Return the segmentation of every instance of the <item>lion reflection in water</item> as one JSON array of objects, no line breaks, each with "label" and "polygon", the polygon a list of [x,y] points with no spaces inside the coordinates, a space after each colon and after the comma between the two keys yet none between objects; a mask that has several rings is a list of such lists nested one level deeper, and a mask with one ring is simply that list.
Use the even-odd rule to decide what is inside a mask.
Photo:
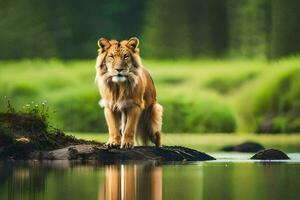
[{"label": "lion reflection in water", "polygon": [[112,165],[106,167],[105,174],[105,180],[104,185],[101,185],[99,196],[98,200],[135,200],[139,199],[148,200],[162,200],[162,169],[159,167],[155,167],[151,165]]}]

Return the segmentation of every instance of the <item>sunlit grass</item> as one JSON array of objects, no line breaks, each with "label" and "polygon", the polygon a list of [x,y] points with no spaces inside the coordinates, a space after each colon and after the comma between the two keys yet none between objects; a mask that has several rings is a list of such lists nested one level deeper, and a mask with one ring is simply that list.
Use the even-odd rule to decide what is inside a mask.
[{"label": "sunlit grass", "polygon": [[[223,79],[227,77],[230,79],[253,72],[258,74],[263,71],[267,63],[263,61],[256,61],[250,62],[246,60],[242,61],[201,60],[191,61],[146,61],[144,63],[145,67],[150,71],[157,86],[158,94],[159,98],[164,98],[164,96],[175,96],[179,95],[188,96],[200,96],[205,95],[216,96],[220,96],[216,91],[209,89],[205,86],[208,81],[219,77]],[[95,73],[94,64],[93,60],[63,62],[58,60],[26,60],[22,61],[0,62],[0,87],[5,85],[8,88],[12,88],[17,84],[32,84],[35,89],[39,91],[40,96],[48,98],[54,97],[57,95],[61,95],[61,91],[70,92],[75,89],[93,90]],[[171,78],[183,80],[178,84],[176,84],[176,90],[174,90],[174,82],[168,82]]]},{"label": "sunlit grass", "polygon": [[[227,145],[236,145],[246,141],[252,141],[259,142],[267,148],[275,148],[280,149],[287,152],[300,152],[300,134],[291,134],[287,135],[283,134],[274,135],[264,134],[260,135],[246,134],[239,135],[225,134],[215,133],[217,134],[201,134],[175,133],[173,134],[163,134],[163,145],[177,145],[184,146],[196,149],[207,152],[215,152],[220,151],[221,148]],[[106,142],[108,138],[108,134],[96,133],[68,133],[76,137],[88,140],[95,140],[103,142]]]},{"label": "sunlit grass", "polygon": [[[257,124],[253,112],[258,93],[266,96],[272,92],[272,82],[276,81],[277,75],[300,67],[300,60],[298,56],[270,63],[265,60],[182,60],[165,61],[144,60],[144,65],[151,73],[157,89],[159,102],[165,102],[170,99],[186,99],[190,101],[199,103],[199,110],[205,110],[206,107],[213,108],[221,105],[219,110],[229,110],[235,118],[237,123],[237,133],[245,133],[254,132]],[[62,61],[54,59],[52,60],[38,60],[8,61],[0,61],[0,96],[8,96],[12,101],[16,107],[20,107],[29,102],[36,101],[48,100],[50,107],[59,114],[62,108],[56,106],[59,101],[67,101],[72,98],[81,98],[82,93],[98,98],[98,93],[97,88],[94,82],[95,72],[94,66],[95,60],[84,60]],[[99,109],[95,102],[95,110]],[[223,118],[220,114],[216,119]],[[0,109],[4,107],[0,103]],[[266,83],[271,86],[265,87]]]}]

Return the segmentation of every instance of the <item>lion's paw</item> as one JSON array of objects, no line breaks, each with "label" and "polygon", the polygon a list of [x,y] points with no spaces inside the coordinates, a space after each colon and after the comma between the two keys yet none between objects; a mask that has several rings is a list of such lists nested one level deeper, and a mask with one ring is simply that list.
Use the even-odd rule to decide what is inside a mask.
[{"label": "lion's paw", "polygon": [[111,148],[116,148],[120,147],[120,143],[115,141],[109,141],[103,145],[106,147]]},{"label": "lion's paw", "polygon": [[134,146],[134,141],[132,140],[123,140],[121,144],[121,148],[127,148],[128,149],[129,148],[133,148]]}]

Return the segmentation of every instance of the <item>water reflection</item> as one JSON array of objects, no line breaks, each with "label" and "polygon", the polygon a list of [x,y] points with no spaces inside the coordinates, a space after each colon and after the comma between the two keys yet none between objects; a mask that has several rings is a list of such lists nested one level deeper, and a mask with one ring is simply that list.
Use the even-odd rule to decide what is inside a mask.
[{"label": "water reflection", "polygon": [[125,200],[145,199],[154,200],[162,200],[162,171],[161,167],[156,167],[152,165],[112,165],[105,168],[105,184],[100,187],[99,200],[116,200],[120,199]]},{"label": "water reflection", "polygon": [[193,199],[220,199],[224,200],[229,199],[295,199],[299,198],[298,191],[300,187],[300,163],[270,163],[266,164],[250,162],[246,163],[234,162],[203,162],[186,165],[157,165],[153,163],[142,163],[107,165],[100,165],[96,163],[43,162],[0,162],[0,200],[86,200],[136,200],[140,199],[145,200],[159,200],[163,199],[170,200],[182,199],[186,200]]}]

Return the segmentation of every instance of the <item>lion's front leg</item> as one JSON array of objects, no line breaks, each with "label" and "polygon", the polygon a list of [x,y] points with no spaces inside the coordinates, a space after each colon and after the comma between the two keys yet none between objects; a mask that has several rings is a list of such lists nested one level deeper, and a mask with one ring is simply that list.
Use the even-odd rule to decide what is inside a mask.
[{"label": "lion's front leg", "polygon": [[141,114],[141,109],[137,106],[135,106],[127,111],[126,114],[126,123],[125,128],[123,132],[121,144],[121,148],[131,148],[134,146],[134,142],[136,129],[140,114]]},{"label": "lion's front leg", "polygon": [[120,113],[119,113],[116,111],[112,111],[111,109],[107,108],[105,108],[104,111],[106,121],[108,126],[109,132],[109,138],[107,143],[105,144],[110,147],[115,147],[120,146],[121,142],[121,136],[119,131],[120,119]]}]

